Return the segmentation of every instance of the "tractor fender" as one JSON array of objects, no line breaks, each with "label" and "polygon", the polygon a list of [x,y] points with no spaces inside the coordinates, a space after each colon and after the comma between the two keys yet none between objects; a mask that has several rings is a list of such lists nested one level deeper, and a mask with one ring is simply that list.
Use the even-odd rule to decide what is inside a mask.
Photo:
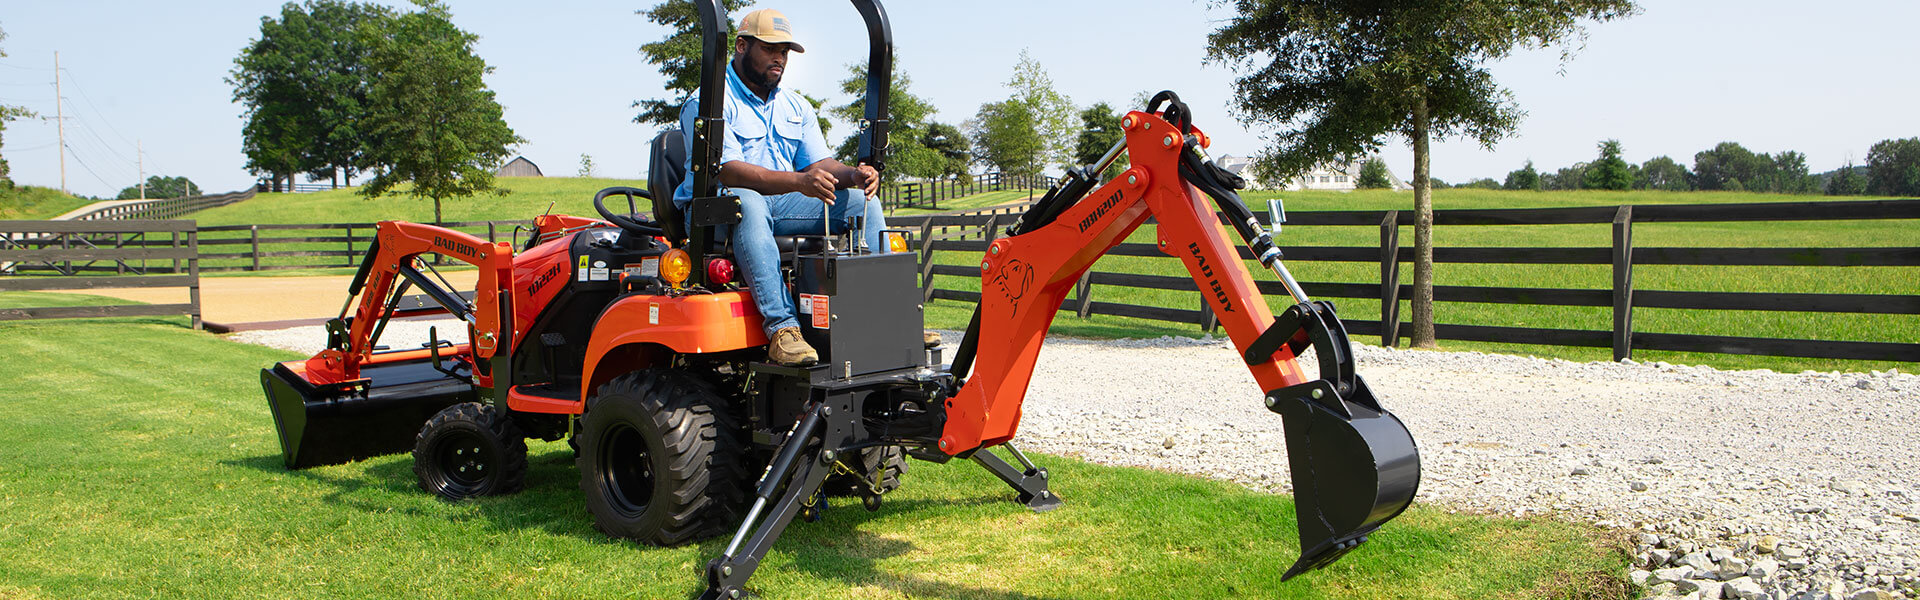
[{"label": "tractor fender", "polygon": [[594,325],[583,363],[581,398],[586,398],[600,385],[622,374],[664,358],[666,353],[695,354],[731,351],[766,345],[768,341],[762,326],[762,319],[749,292],[738,290],[711,294],[690,294],[675,296],[634,294],[619,298],[604,310]]}]

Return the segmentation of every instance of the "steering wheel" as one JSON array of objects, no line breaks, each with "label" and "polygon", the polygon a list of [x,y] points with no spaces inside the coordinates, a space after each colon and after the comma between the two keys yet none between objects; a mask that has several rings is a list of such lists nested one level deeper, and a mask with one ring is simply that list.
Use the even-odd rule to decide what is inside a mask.
[{"label": "steering wheel", "polygon": [[[606,220],[624,231],[640,236],[665,236],[664,230],[650,223],[637,220],[628,215],[636,210],[632,199],[636,196],[651,199],[650,193],[645,190],[631,187],[618,186],[601,189],[593,199],[594,209]],[[612,195],[626,195],[629,203],[629,214],[625,215],[613,212],[604,205],[604,199]]]}]

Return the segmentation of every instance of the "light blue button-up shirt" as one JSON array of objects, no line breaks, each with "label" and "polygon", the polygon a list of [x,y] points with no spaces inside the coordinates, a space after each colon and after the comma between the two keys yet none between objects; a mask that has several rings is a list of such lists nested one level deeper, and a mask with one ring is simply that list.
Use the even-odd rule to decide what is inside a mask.
[{"label": "light blue button-up shirt", "polygon": [[[824,140],[815,109],[798,93],[776,86],[769,100],[764,100],[746,87],[729,60],[727,67],[727,88],[724,111],[728,132],[721,137],[721,163],[741,161],[774,171],[797,171],[832,155]],[[695,121],[699,113],[699,100],[697,95],[683,106],[681,117],[689,161],[687,175],[674,194],[674,202],[683,208],[691,199],[694,178],[691,171],[692,151]]]}]

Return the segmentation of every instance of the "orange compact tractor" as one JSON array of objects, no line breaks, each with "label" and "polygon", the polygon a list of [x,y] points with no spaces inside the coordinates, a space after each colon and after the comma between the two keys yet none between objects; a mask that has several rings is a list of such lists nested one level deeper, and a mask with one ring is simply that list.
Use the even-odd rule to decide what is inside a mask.
[{"label": "orange compact tractor", "polygon": [[[1240,181],[1203,158],[1207,139],[1171,91],[1123,117],[1125,139],[1096,164],[1074,169],[989,246],[979,262],[983,294],[951,362],[923,344],[916,261],[900,232],[886,232],[890,248],[858,248],[859,235],[782,238],[785,287],[751,290],[734,281],[730,250],[716,229],[739,221],[739,200],[718,186],[724,65],[731,44],[714,1],[697,0],[704,37],[698,127],[655,138],[651,191],[612,187],[593,198],[601,219],[543,215],[522,242],[498,244],[430,225],[383,221],[321,353],[267,368],[261,374],[289,469],[338,463],[411,449],[420,488],[450,499],[515,492],[522,486],[529,437],[573,443],[586,506],[601,532],[667,546],[733,532],[723,552],[706,566],[707,598],[735,598],[793,518],[817,519],[829,496],[857,496],[871,510],[899,483],[908,457],[935,462],[969,459],[1014,488],[1020,502],[1038,512],[1060,506],[1046,473],[1011,445],[1044,335],[1066,294],[1097,259],[1152,218],[1161,250],[1182,260],[1264,392],[1264,404],[1284,420],[1303,553],[1286,578],[1337,560],[1411,503],[1420,475],[1412,436],[1356,373],[1347,335],[1331,304],[1309,299],[1283,266],[1271,233],[1236,195]],[[886,15],[877,0],[852,0],[871,34],[869,76],[859,160],[878,167],[886,155],[892,46]],[[793,294],[806,338],[822,357],[810,368],[771,364],[753,294]],[[465,321],[466,343],[432,340],[424,348],[383,351],[378,340],[390,319],[440,313]],[[1277,316],[1269,311],[1216,208],[1261,264],[1276,271],[1293,299]],[[446,283],[422,257],[432,254],[478,267],[478,285],[469,297]],[[669,197],[686,174],[693,178],[694,199],[683,215]],[[1318,352],[1318,376],[1305,375],[1294,358],[1310,346]],[[405,309],[399,299],[416,287],[437,306]],[[1132,164],[1111,181],[1098,179],[1124,150]],[[635,197],[651,199],[652,219],[635,215]],[[624,213],[605,205],[616,195],[629,201]]]}]

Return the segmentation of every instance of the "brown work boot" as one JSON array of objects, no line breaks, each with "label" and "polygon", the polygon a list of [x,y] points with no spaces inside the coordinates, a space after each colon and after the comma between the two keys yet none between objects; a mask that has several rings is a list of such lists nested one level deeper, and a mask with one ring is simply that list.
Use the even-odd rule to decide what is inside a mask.
[{"label": "brown work boot", "polygon": [[926,348],[933,348],[941,346],[944,342],[942,336],[937,332],[926,329],[923,333],[923,341]]},{"label": "brown work boot", "polygon": [[786,327],[775,332],[769,347],[769,357],[773,362],[787,366],[811,366],[818,362],[819,358],[817,353],[804,339],[798,327]]}]

